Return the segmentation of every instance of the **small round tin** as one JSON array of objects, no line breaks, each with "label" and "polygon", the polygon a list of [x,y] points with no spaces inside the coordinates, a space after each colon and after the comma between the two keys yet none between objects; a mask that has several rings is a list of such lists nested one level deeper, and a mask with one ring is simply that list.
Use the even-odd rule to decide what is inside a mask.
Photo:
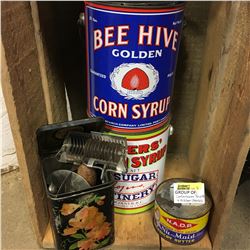
[{"label": "small round tin", "polygon": [[173,243],[184,245],[189,245],[195,243],[200,240],[205,234],[210,210],[212,206],[212,201],[206,192],[205,197],[205,204],[200,205],[198,204],[182,205],[184,204],[177,204],[173,202],[173,184],[179,182],[197,182],[190,179],[178,178],[170,179],[163,182],[159,185],[156,191],[154,216],[153,223],[156,230],[160,236],[169,241]]}]

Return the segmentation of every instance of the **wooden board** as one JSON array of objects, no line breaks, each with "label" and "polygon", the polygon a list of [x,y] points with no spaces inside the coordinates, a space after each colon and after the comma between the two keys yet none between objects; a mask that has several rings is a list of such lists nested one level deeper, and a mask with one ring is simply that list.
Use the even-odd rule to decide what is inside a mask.
[{"label": "wooden board", "polygon": [[59,99],[66,101],[64,95],[55,93],[55,89],[60,92],[59,85],[55,86],[55,82],[52,78],[52,71],[47,63],[48,56],[42,44],[42,36],[39,29],[39,21],[35,13],[32,14],[31,6],[29,2],[4,2],[1,9],[2,19],[2,38],[1,42],[2,66],[2,86],[17,153],[17,157],[22,175],[30,213],[37,238],[40,243],[47,227],[48,219],[46,200],[42,182],[41,168],[37,152],[36,133],[37,128],[49,122],[57,122],[63,120],[67,120],[66,111]]},{"label": "wooden board", "polygon": [[[116,239],[114,244],[104,249],[117,250],[150,250],[159,249],[160,244],[159,240],[159,236],[154,229],[152,222],[152,210],[140,214],[134,215],[115,215],[116,227]],[[169,249],[173,250],[178,249],[178,250],[183,249],[212,250],[211,243],[207,232],[202,240],[192,245],[188,246],[184,246],[173,244],[163,239],[162,240],[162,249]],[[44,240],[43,241],[43,248],[54,248],[52,233],[50,225],[48,225]]]},{"label": "wooden board", "polygon": [[64,81],[62,77],[62,70],[58,61],[61,61],[55,56],[55,52],[57,47],[56,40],[51,46],[52,39],[47,39],[47,33],[43,28],[45,24],[47,27],[47,31],[53,26],[53,22],[49,19],[50,23],[43,21],[43,17],[48,17],[50,13],[46,13],[46,15],[41,16],[39,15],[38,4],[37,2],[30,2],[31,8],[32,20],[33,18],[34,32],[36,42],[38,57],[41,79],[46,107],[48,120],[48,123],[54,123],[58,122],[67,121],[66,101],[65,94],[65,90]]},{"label": "wooden board", "polygon": [[1,47],[2,65],[2,86],[15,144],[17,151],[17,156],[23,179],[27,201],[37,239],[41,242],[42,236],[44,235],[48,222],[48,218],[45,193],[44,192],[42,182],[41,168],[36,150],[36,129],[43,124],[47,123],[46,107],[43,96],[37,50],[29,2],[3,2],[1,7],[2,15],[2,42]]},{"label": "wooden board", "polygon": [[[132,215],[127,215],[115,214],[115,235],[116,239],[114,244],[107,249],[114,249],[112,250],[121,249],[159,249],[159,237],[154,228],[152,222],[153,214],[153,209],[152,209],[143,213]],[[192,177],[191,172],[187,163],[186,157],[181,155],[167,155],[166,166],[166,178],[185,177]],[[195,244],[188,247],[185,247],[173,244],[165,240],[162,240],[163,249],[180,249],[184,248],[193,249],[211,249],[211,244],[207,233],[204,238],[200,241]],[[53,248],[53,240],[52,235],[51,228],[49,225],[43,241],[43,248]]]},{"label": "wooden board", "polygon": [[45,1],[43,2],[37,2],[38,12],[40,24],[40,28],[43,35],[45,45],[48,51],[50,70],[55,79],[59,77],[60,82],[58,82],[56,86],[61,83],[65,84],[67,91],[73,119],[82,119],[86,113],[86,106],[85,101],[87,92],[84,87],[86,87],[85,80],[85,71],[86,67],[84,64],[85,59],[84,52],[85,54],[84,43],[80,39],[79,28],[77,24],[78,17],[81,11],[83,11],[83,2],[79,1],[64,2],[62,1]]},{"label": "wooden board", "polygon": [[194,172],[205,180],[214,200],[214,207],[209,230],[214,249],[219,249],[223,236],[224,230],[226,230],[235,194],[242,169],[250,144],[249,122],[250,100],[249,96],[250,90],[250,80],[249,57],[250,45],[249,41],[250,33],[250,22],[249,18],[250,4],[245,2],[227,2],[222,3],[213,3],[209,18],[207,39],[206,40],[204,62],[201,77],[201,81],[189,153],[189,160]]},{"label": "wooden board", "polygon": [[211,2],[186,2],[184,15],[185,17],[180,46],[177,64],[177,69],[175,78],[173,95],[172,99],[173,103],[171,108],[173,117],[171,122],[174,128],[175,132],[172,138],[169,142],[169,152],[174,153],[186,153],[188,150],[190,138],[192,130],[192,126],[194,115],[194,110],[196,103],[196,97],[198,93],[201,67],[203,59],[202,57],[205,43],[209,9]]}]

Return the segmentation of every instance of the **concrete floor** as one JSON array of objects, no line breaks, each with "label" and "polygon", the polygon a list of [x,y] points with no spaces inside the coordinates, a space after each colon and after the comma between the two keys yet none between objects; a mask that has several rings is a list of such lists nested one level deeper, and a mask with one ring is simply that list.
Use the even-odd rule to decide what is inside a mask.
[{"label": "concrete floor", "polygon": [[[19,250],[34,250],[41,249],[36,242],[34,234],[32,229],[27,207],[25,200],[24,192],[22,184],[22,179],[19,171],[14,171],[7,174],[2,175],[2,190],[1,188],[2,196],[2,218],[1,216],[2,233],[1,242],[2,240],[2,250],[14,249]],[[243,184],[239,189],[233,207],[233,215],[222,245],[222,250],[250,250],[250,232],[249,228],[250,204],[250,181]]]}]

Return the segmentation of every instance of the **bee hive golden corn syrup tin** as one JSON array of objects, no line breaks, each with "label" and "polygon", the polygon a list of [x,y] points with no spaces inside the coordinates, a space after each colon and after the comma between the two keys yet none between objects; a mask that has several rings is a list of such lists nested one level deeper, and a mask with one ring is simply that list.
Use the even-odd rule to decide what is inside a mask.
[{"label": "bee hive golden corn syrup tin", "polygon": [[189,204],[191,205],[175,204],[173,201],[173,184],[178,182],[196,182],[189,179],[170,179],[161,183],[158,187],[156,193],[155,202],[154,221],[153,221],[156,231],[165,239],[173,243],[179,244],[186,245],[192,244],[200,240],[204,235],[206,231],[206,227],[208,220],[209,214],[212,204],[210,197],[206,193],[205,198],[205,204]]},{"label": "bee hive golden corn syrup tin", "polygon": [[128,174],[114,174],[114,178],[116,182],[114,190],[115,194],[115,202],[114,204],[116,213],[131,214],[139,213],[147,210],[153,207],[156,187],[163,180],[168,138],[172,131],[172,127],[167,124],[163,127],[153,132],[145,134],[128,134],[124,135],[120,134],[118,135],[127,137],[127,144]]},{"label": "bee hive golden corn syrup tin", "polygon": [[156,2],[86,2],[86,7],[85,11],[87,48],[88,96],[88,115],[92,117],[104,117],[107,127],[118,132],[145,131],[152,131],[152,129],[159,128],[169,120],[170,109],[169,109],[181,32],[183,15],[183,4],[174,2]]}]

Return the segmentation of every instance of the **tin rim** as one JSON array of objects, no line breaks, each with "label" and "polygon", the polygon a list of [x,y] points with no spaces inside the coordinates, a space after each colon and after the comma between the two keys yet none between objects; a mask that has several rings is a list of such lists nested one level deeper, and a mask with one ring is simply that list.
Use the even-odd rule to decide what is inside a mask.
[{"label": "tin rim", "polygon": [[148,204],[141,207],[133,208],[127,208],[115,207],[114,205],[114,209],[115,213],[119,214],[130,215],[139,214],[147,211],[153,208],[154,204],[154,201],[153,201]]},{"label": "tin rim", "polygon": [[103,1],[105,2],[99,1],[95,1],[97,2],[86,2],[86,4],[91,5],[97,5],[109,8],[109,7],[113,7],[117,9],[118,10],[124,11],[127,9],[131,11],[132,12],[137,11],[147,11],[151,10],[163,12],[164,10],[168,11],[171,10],[175,10],[181,8],[183,8],[184,4],[184,2],[174,1],[150,1],[146,2],[140,1]]},{"label": "tin rim", "polygon": [[50,200],[57,201],[64,200],[68,198],[72,198],[77,197],[83,195],[87,195],[85,194],[91,193],[105,189],[110,188],[115,185],[115,181],[112,181],[96,186],[96,188],[91,187],[85,190],[78,191],[76,192],[68,193],[67,195],[63,196],[55,197],[50,195],[48,191],[46,190],[47,191],[47,195]]},{"label": "tin rim", "polygon": [[158,202],[157,197],[158,190],[159,190],[161,186],[168,182],[176,183],[176,180],[183,181],[188,181],[195,182],[195,180],[190,178],[169,178],[171,179],[164,180],[157,188],[155,194],[155,200],[162,210],[170,215],[179,219],[191,220],[200,218],[207,214],[211,209],[213,205],[212,198],[211,199],[211,195],[206,189],[205,193],[205,197],[209,199],[210,203],[209,201],[210,204],[204,211],[202,214],[197,217],[188,218],[183,216],[184,217],[180,217],[173,214],[162,207],[160,205]]},{"label": "tin rim", "polygon": [[[139,135],[148,133],[159,130],[160,129],[165,126],[170,125],[171,119],[172,119],[172,115],[171,112],[163,119],[164,120],[160,122],[151,126],[145,127],[140,128],[140,127],[128,129],[126,128],[121,128],[110,125],[105,124],[104,126],[107,131],[114,132],[114,133],[124,135],[134,133],[139,134]],[[87,109],[87,114],[90,119],[93,118],[97,118],[100,116],[95,116],[91,114],[89,109],[90,107],[90,105]]]},{"label": "tin rim", "polygon": [[151,133],[149,132],[155,131],[160,129],[167,124],[169,125],[171,120],[171,115],[168,115],[165,119],[157,124],[147,127],[140,128],[140,127],[128,129],[124,128],[120,128],[108,125],[105,125],[105,129],[106,128],[109,130],[114,131],[119,134],[133,133],[142,134]]},{"label": "tin rim", "polygon": [[142,131],[138,131],[135,129],[134,129],[127,131],[123,131],[125,130],[118,131],[114,128],[105,126],[106,132],[110,133],[112,135],[126,136],[128,140],[138,139],[142,139],[151,134],[153,136],[155,136],[162,132],[159,131],[170,129],[173,126],[170,124],[170,120],[172,119],[169,119],[163,123],[159,124],[159,126],[151,128],[150,130]]}]

